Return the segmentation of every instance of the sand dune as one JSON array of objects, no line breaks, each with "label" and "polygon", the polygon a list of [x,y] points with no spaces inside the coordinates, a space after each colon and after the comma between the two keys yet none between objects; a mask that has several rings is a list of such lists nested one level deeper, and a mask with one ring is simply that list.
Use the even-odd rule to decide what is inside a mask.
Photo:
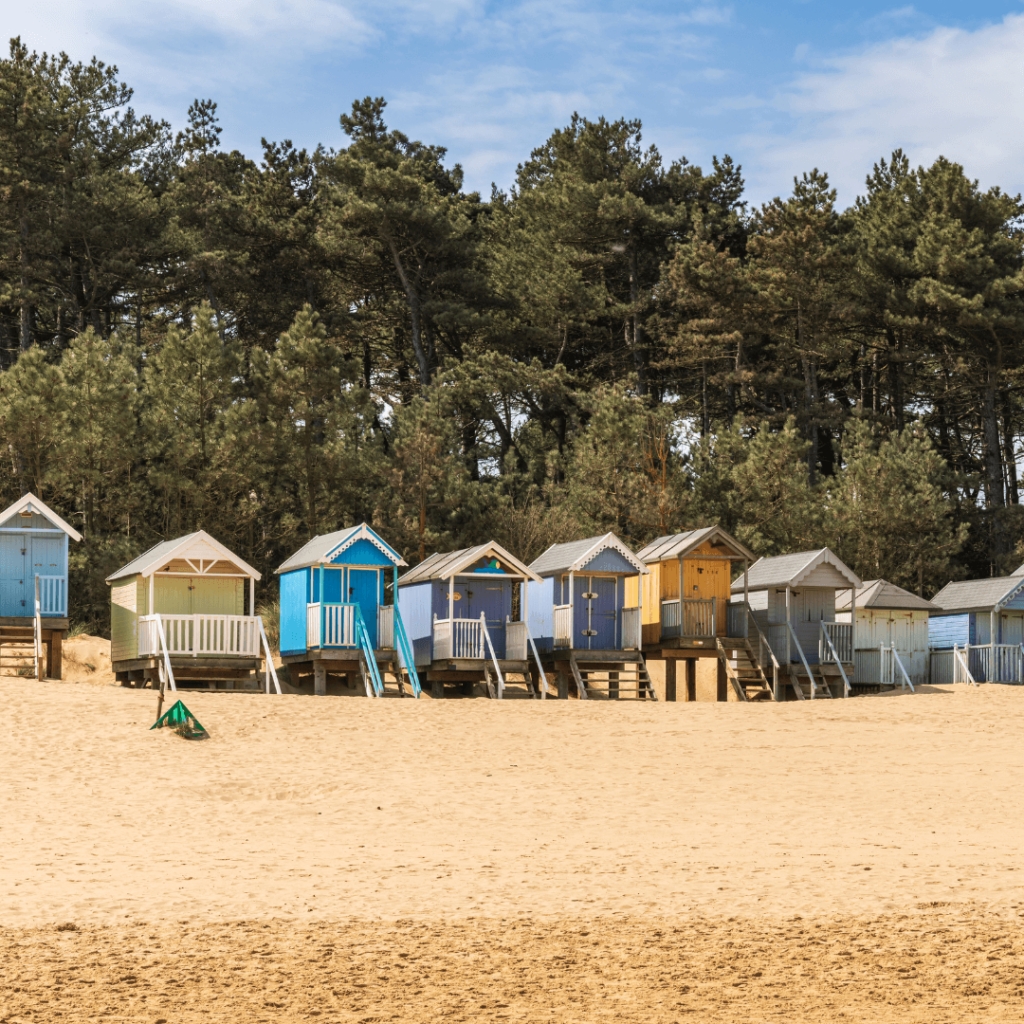
[{"label": "sand dune", "polygon": [[[791,1013],[847,1005],[863,1009],[912,966],[924,1003],[902,998],[891,1019],[952,1020],[954,1016],[905,1016],[942,1003],[950,1013],[987,1006],[985,1019],[1018,1019],[1024,1004],[1002,968],[1021,968],[1017,910],[1024,907],[1020,780],[1024,689],[987,687],[785,705],[356,700],[216,692],[181,694],[212,736],[200,744],[149,729],[157,698],[151,691],[1,678],[7,740],[0,745],[0,847],[4,962],[25,964],[16,1000],[7,970],[0,1001],[24,1014],[24,993],[46,991],[55,957],[69,969],[108,973],[129,970],[124,957],[214,973],[239,1021],[264,1001],[268,1019],[303,1019],[310,985],[341,992],[333,973],[294,967],[310,957],[360,963],[363,1002],[336,995],[323,1004],[329,1019],[495,1019],[504,1015],[563,1020],[622,1019],[754,1019],[784,993],[768,980],[797,977],[806,992],[785,992]],[[292,972],[275,999],[250,979],[255,939],[272,947],[275,970]],[[412,956],[430,977],[417,1002],[394,972]],[[139,980],[108,1000],[118,1013],[139,1012]],[[69,982],[60,989],[84,1013],[100,1014],[99,1002]],[[939,968],[963,953],[978,984]],[[470,976],[485,1006],[470,1007],[463,988]],[[710,1000],[677,999],[683,985]],[[908,948],[933,950],[910,966]],[[732,989],[742,968],[744,1003]],[[608,1000],[595,986],[595,956]],[[512,984],[527,995],[495,995]],[[459,949],[469,972],[458,980]],[[804,941],[790,939],[798,917]],[[682,980],[699,965],[701,982]],[[54,932],[65,921],[79,931]]]}]

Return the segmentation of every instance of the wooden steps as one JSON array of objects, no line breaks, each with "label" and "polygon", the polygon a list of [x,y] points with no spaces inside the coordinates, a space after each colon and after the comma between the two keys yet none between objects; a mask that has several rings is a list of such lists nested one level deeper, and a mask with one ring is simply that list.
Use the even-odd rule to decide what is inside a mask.
[{"label": "wooden steps", "polygon": [[[496,667],[489,661],[485,659],[484,664],[485,685],[489,697],[493,699],[540,699],[539,694],[529,671],[517,672],[504,672],[500,687]],[[512,676],[522,677],[517,679]]]},{"label": "wooden steps", "polygon": [[770,683],[754,654],[748,638],[730,639],[726,642],[719,637],[716,642],[719,659],[723,662],[730,684],[741,701],[762,701],[775,699]]},{"label": "wooden steps", "polygon": [[39,667],[35,662],[37,647],[35,626],[0,625],[0,674],[5,674],[19,676],[27,666],[17,664],[27,659],[33,662],[32,674],[38,679]]},{"label": "wooden steps", "polygon": [[799,699],[833,699],[829,688],[822,679],[815,677],[808,679],[805,675],[801,676],[802,666],[791,666],[789,681]]},{"label": "wooden steps", "polygon": [[[632,700],[658,700],[642,655],[629,652],[616,652],[614,661],[606,663],[591,663],[586,660],[577,660],[574,652],[570,652],[569,659],[570,669],[581,699]],[[607,666],[614,663],[614,669]]]}]

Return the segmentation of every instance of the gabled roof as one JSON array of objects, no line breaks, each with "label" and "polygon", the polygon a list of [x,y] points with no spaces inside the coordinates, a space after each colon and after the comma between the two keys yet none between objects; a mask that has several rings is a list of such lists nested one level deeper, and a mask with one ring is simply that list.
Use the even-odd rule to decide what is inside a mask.
[{"label": "gabled roof", "polygon": [[1015,576],[1024,576],[1024,564],[1021,565],[1010,575]]},{"label": "gabled roof", "polygon": [[647,564],[682,558],[703,544],[709,542],[731,548],[737,558],[745,558],[753,561],[757,559],[753,553],[719,526],[713,526],[700,529],[685,531],[674,535],[664,536],[652,541],[637,553],[638,557]]},{"label": "gabled roof", "polygon": [[30,492],[26,492],[22,497],[0,513],[0,523],[4,522],[11,516],[26,511],[37,513],[44,516],[62,530],[72,539],[79,543],[83,538],[79,533],[40,499]]},{"label": "gabled roof", "polygon": [[932,601],[943,613],[996,610],[1005,603],[1024,587],[1024,576],[1010,576],[966,581],[950,582],[933,597]]},{"label": "gabled roof", "polygon": [[650,572],[641,560],[620,540],[612,532],[604,535],[576,541],[552,545],[531,564],[530,568],[540,576],[550,576],[558,573],[580,571],[598,554],[603,550],[612,549],[620,553],[640,574]]},{"label": "gabled roof", "polygon": [[[188,553],[190,549],[207,547],[219,559],[231,561],[246,574],[259,581],[261,574],[242,560],[205,531],[201,530],[182,537],[158,543],[106,578],[107,583],[117,579],[135,575],[149,576],[172,559],[192,557]],[[205,559],[209,555],[200,555]]]},{"label": "gabled roof", "polygon": [[515,570],[515,574],[539,582],[540,578],[529,567],[513,556],[495,542],[489,542],[478,546],[451,552],[433,554],[399,578],[399,585],[420,582],[433,579],[445,579],[462,573],[475,562],[487,555],[491,555],[506,563]]},{"label": "gabled roof", "polygon": [[[797,586],[820,565],[827,563],[839,572],[851,586],[860,587],[863,581],[826,547],[819,550],[762,558],[753,564],[748,571],[749,590],[762,590],[776,587]],[[733,593],[743,593],[745,580],[741,574],[731,587]]]},{"label": "gabled roof", "polygon": [[[924,611],[935,612],[940,610],[937,605],[885,580],[866,581],[856,591],[856,608]],[[851,590],[837,592],[835,604],[835,611],[849,611],[851,604]]]},{"label": "gabled roof", "polygon": [[328,564],[339,554],[359,540],[365,539],[375,546],[396,566],[406,566],[407,562],[378,536],[365,522],[358,525],[313,538],[278,567],[277,574],[315,565]]}]

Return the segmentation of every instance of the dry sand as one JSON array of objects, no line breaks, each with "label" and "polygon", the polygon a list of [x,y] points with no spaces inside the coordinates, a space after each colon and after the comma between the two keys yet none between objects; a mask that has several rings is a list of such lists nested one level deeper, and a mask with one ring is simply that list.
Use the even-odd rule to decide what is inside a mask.
[{"label": "dry sand", "polygon": [[200,743],[149,730],[157,697],[149,690],[0,678],[6,738],[0,744],[0,1020],[233,1021],[627,1020],[632,1021],[1017,1021],[1024,1018],[1022,767],[1024,688],[987,687],[779,705],[360,700],[199,691],[181,695],[212,736]]}]

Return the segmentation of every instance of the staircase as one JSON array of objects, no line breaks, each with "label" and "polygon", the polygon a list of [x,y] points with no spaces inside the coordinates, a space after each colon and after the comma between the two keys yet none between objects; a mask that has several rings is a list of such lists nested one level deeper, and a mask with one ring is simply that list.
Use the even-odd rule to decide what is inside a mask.
[{"label": "staircase", "polygon": [[832,699],[832,695],[827,685],[813,676],[809,678],[800,674],[801,666],[790,666],[789,682],[793,687],[798,699]]},{"label": "staircase", "polygon": [[741,701],[772,700],[776,699],[770,684],[755,655],[748,639],[731,639],[726,643],[719,637],[716,642],[719,659],[723,664],[733,690]]},{"label": "staircase", "polygon": [[606,667],[608,663],[591,663],[586,660],[578,661],[574,652],[570,652],[569,665],[581,699],[636,700],[658,700],[642,656],[639,652],[614,652],[609,661],[614,658],[615,669]]},{"label": "staircase", "polygon": [[27,666],[17,664],[27,659],[34,661],[33,673],[36,679],[41,678],[42,666],[40,656],[42,652],[41,636],[37,637],[37,626],[22,626],[0,625],[0,674],[7,670],[6,674],[21,675]]},{"label": "staircase", "polygon": [[[489,696],[493,699],[539,699],[540,695],[528,670],[520,672],[510,672],[506,670],[499,681],[496,667],[491,662],[484,660],[485,685]],[[519,675],[520,679],[510,678]]]}]

